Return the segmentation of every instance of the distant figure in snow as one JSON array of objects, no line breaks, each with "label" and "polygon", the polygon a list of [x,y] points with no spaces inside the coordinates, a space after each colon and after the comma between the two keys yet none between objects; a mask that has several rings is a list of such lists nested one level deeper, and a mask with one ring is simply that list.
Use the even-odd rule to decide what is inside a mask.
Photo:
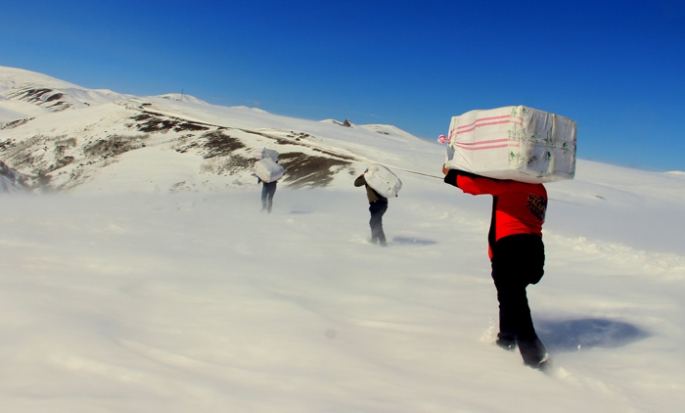
[{"label": "distant figure in snow", "polygon": [[273,202],[273,198],[277,188],[277,182],[284,174],[284,168],[278,164],[279,154],[274,150],[263,148],[257,156],[258,161],[255,164],[255,173],[258,178],[258,183],[263,183],[261,196],[262,206],[262,210],[271,213]]},{"label": "distant figure in snow", "polygon": [[263,183],[261,195],[262,207],[262,211],[267,211],[267,213],[271,213],[272,210],[273,198],[277,188],[277,181],[267,182],[264,181],[260,178],[258,178],[258,183]]},{"label": "distant figure in snow", "polygon": [[361,174],[354,182],[354,186],[357,187],[365,186],[368,200],[370,205],[369,209],[371,216],[369,224],[370,224],[372,237],[371,238],[371,243],[378,243],[382,246],[387,246],[386,238],[383,229],[382,222],[382,218],[388,207],[388,202],[386,198],[382,196],[367,184],[364,174]]},{"label": "distant figure in snow", "polygon": [[480,176],[459,170],[447,169],[443,164],[444,182],[457,187],[466,193],[473,195],[493,195],[491,222],[488,238],[492,275],[497,291],[499,306],[499,331],[496,344],[505,349],[513,351],[518,346],[524,362],[528,366],[538,369],[547,369],[549,358],[545,348],[535,332],[526,293],[526,287],[530,284],[537,284],[543,276],[545,256],[541,230],[545,219],[548,198],[545,187],[541,184],[532,184],[509,180],[499,180]]}]

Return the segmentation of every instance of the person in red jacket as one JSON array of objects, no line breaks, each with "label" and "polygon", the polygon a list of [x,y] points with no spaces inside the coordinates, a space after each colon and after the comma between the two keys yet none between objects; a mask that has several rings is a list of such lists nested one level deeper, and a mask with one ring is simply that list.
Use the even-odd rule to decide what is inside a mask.
[{"label": "person in red jacket", "polygon": [[496,342],[500,347],[513,351],[518,346],[525,364],[533,368],[544,369],[547,365],[549,357],[544,346],[535,332],[525,288],[531,284],[538,284],[544,273],[544,245],[542,241],[542,228],[545,218],[548,198],[545,188],[542,184],[532,184],[509,180],[502,180],[489,178],[454,169],[447,169],[443,164],[444,182],[457,187],[466,193],[473,195],[493,195],[492,214],[488,240],[493,279],[496,288],[499,305],[499,331]]}]

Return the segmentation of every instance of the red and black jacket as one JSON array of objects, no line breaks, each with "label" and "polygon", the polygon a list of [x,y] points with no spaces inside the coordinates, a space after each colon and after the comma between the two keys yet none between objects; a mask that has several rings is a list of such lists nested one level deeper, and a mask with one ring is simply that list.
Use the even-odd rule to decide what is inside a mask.
[{"label": "red and black jacket", "polygon": [[533,184],[520,182],[512,180],[501,180],[484,177],[459,170],[449,170],[443,181],[459,188],[464,192],[473,195],[493,195],[493,203],[491,223],[488,239],[489,245],[489,254],[491,258],[494,244],[501,239],[510,235],[525,234],[533,234],[542,237],[542,226],[545,220],[548,199],[545,187],[541,184]]}]

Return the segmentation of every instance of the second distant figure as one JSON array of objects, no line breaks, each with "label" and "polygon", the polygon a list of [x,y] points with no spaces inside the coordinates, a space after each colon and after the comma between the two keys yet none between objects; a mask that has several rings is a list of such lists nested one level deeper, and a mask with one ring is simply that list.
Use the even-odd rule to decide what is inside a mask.
[{"label": "second distant figure", "polygon": [[386,238],[383,230],[382,219],[388,207],[388,200],[373,189],[367,184],[367,183],[363,173],[354,181],[354,185],[357,187],[365,186],[367,193],[367,197],[370,205],[369,209],[371,216],[369,224],[370,224],[372,237],[371,238],[371,243],[378,243],[382,246],[387,246]]},{"label": "second distant figure", "polygon": [[282,177],[285,172],[283,167],[278,164],[279,155],[276,151],[264,148],[257,157],[258,161],[254,164],[255,174],[258,178],[258,182],[263,184],[261,195],[262,210],[271,214],[273,202],[273,198],[277,188],[277,181]]}]

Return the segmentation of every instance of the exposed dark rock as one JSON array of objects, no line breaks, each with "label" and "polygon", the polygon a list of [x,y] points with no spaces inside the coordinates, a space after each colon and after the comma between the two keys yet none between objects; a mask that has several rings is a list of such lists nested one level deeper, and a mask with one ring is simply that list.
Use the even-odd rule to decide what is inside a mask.
[{"label": "exposed dark rock", "polygon": [[7,139],[4,141],[0,141],[0,152],[3,152],[7,150],[8,149],[9,149],[16,145],[15,144],[12,139]]},{"label": "exposed dark rock", "polygon": [[282,181],[292,188],[313,187],[325,187],[331,183],[338,169],[349,167],[352,164],[348,161],[320,156],[313,156],[297,152],[282,154],[281,153],[279,163],[287,170]]},{"label": "exposed dark rock", "polygon": [[249,158],[236,154],[232,154],[224,157],[214,157],[204,162],[201,166],[201,172],[205,173],[221,175],[233,175],[245,171],[253,169],[255,159]]},{"label": "exposed dark rock", "polygon": [[178,122],[169,119],[151,118],[143,123],[135,125],[139,131],[148,133],[159,132],[166,132],[170,130],[178,124]]},{"label": "exposed dark rock", "polygon": [[47,88],[35,88],[29,84],[25,86],[16,88],[14,92],[9,93],[6,95],[8,99],[25,101],[30,103],[34,103],[40,106],[45,106],[49,109],[56,112],[70,108],[72,105],[66,102],[59,100],[65,97],[63,93]]},{"label": "exposed dark rock", "polygon": [[75,158],[72,156],[65,156],[57,161],[53,166],[49,168],[49,171],[53,171],[61,168],[73,162]]},{"label": "exposed dark rock", "polygon": [[84,149],[84,154],[89,157],[99,157],[106,158],[124,153],[132,150],[139,149],[145,146],[143,142],[148,136],[109,136],[107,140],[99,139],[93,143],[88,145]]},{"label": "exposed dark rock", "polygon": [[0,123],[0,130],[16,128],[17,127],[25,124],[34,119],[36,118],[32,117],[31,118],[17,119],[19,120],[10,121],[2,123]]},{"label": "exposed dark rock", "polygon": [[240,139],[228,135],[224,135],[221,131],[215,131],[202,135],[199,139],[206,140],[202,147],[206,150],[204,158],[207,159],[219,156],[227,156],[237,150],[245,147],[245,146]]},{"label": "exposed dark rock", "polygon": [[176,132],[189,131],[198,131],[209,130],[211,125],[201,124],[203,123],[189,121],[178,118],[169,117],[152,112],[144,112],[131,118],[139,123],[136,124],[136,128],[140,131],[148,133],[155,132],[160,132],[164,133],[172,130]]}]

